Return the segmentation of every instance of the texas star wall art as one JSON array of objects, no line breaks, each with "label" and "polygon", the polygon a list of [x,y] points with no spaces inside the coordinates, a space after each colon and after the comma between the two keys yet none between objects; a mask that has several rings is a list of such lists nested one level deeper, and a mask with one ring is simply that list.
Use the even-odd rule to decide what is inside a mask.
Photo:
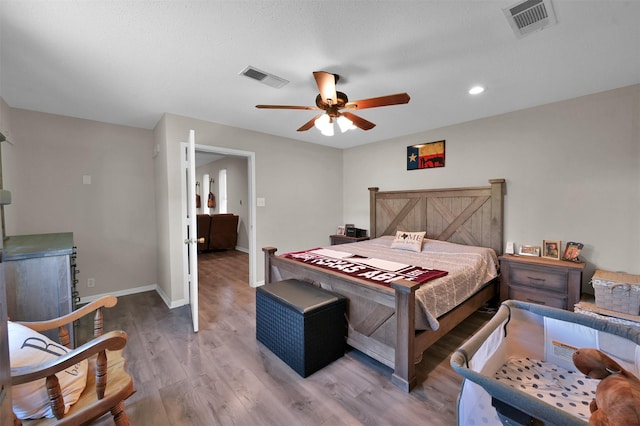
[{"label": "texas star wall art", "polygon": [[427,169],[429,168],[444,167],[445,163],[445,140],[438,141],[429,143],[412,145],[407,147],[407,170]]}]

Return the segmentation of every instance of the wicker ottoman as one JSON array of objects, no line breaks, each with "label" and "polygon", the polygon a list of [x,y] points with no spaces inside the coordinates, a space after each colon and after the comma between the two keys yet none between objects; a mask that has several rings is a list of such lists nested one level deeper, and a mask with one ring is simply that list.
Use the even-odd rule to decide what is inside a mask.
[{"label": "wicker ottoman", "polygon": [[264,285],[256,289],[256,338],[300,375],[305,378],[342,356],[345,350],[346,325],[345,312],[346,301],[343,297],[302,281],[291,279]]}]

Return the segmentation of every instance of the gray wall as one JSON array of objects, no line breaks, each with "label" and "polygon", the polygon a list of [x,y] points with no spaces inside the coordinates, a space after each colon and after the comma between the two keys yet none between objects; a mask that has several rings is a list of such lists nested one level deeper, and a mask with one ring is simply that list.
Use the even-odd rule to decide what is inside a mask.
[{"label": "gray wall", "polygon": [[[589,290],[588,282],[596,268],[640,274],[640,128],[640,85],[615,90],[438,129],[344,151],[344,220],[368,227],[369,220],[368,187],[377,186],[384,190],[487,185],[490,178],[505,178],[507,182],[505,240],[523,244],[541,245],[543,238],[585,243],[582,257],[588,262],[582,287]],[[406,171],[406,146],[446,139],[446,163],[444,168]]]},{"label": "gray wall", "polygon": [[[153,133],[147,130],[18,109],[9,109],[7,118],[11,125],[11,144],[3,144],[3,172],[7,178],[5,185],[12,193],[12,204],[5,208],[8,235],[66,232],[73,232],[75,244],[78,248],[79,290],[82,297],[106,293],[117,294],[139,288],[155,288],[157,280],[154,180],[152,153]],[[87,287],[88,278],[95,278],[95,287]],[[91,184],[83,184],[83,176],[90,176]]]}]

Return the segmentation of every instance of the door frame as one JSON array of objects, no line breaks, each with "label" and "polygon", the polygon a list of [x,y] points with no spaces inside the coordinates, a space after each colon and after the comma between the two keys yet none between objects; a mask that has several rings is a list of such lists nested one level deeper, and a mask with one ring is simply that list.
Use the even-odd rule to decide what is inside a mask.
[{"label": "door frame", "polygon": [[[248,184],[248,215],[249,267],[249,286],[256,287],[257,267],[256,240],[256,225],[255,204],[256,196],[255,173],[255,152],[238,150],[234,149],[207,145],[195,144],[196,158],[198,152],[205,152],[246,158],[247,162]],[[187,195],[183,192],[187,191],[184,183],[181,187],[181,199],[183,212],[185,212],[182,216],[182,228],[186,229],[186,211]],[[184,287],[184,294],[187,295],[189,290],[189,283],[185,278]],[[182,179],[185,179],[185,172],[181,171]],[[187,265],[183,265],[185,269],[185,275],[187,270]]]}]

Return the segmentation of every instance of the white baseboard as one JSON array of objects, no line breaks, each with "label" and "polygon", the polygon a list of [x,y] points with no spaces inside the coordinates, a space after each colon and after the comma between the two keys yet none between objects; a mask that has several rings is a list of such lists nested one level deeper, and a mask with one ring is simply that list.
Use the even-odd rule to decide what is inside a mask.
[{"label": "white baseboard", "polygon": [[156,291],[160,296],[164,302],[166,306],[170,309],[172,309],[188,304],[188,300],[184,299],[182,299],[175,301],[171,302],[170,298],[169,298],[163,290],[158,286],[157,285]]},{"label": "white baseboard", "polygon": [[81,297],[79,304],[84,304],[89,303],[98,299],[101,297],[111,295],[117,297],[149,291],[156,290],[157,292],[158,287],[156,283],[152,285],[145,286],[134,288],[128,289],[112,292],[101,294],[83,297]]},{"label": "white baseboard", "polygon": [[86,304],[98,299],[101,297],[110,295],[117,297],[140,293],[150,291],[156,291],[168,308],[173,309],[189,303],[184,299],[171,302],[169,297],[165,293],[156,283],[152,285],[144,286],[107,293],[83,297],[80,300],[79,304]]}]

